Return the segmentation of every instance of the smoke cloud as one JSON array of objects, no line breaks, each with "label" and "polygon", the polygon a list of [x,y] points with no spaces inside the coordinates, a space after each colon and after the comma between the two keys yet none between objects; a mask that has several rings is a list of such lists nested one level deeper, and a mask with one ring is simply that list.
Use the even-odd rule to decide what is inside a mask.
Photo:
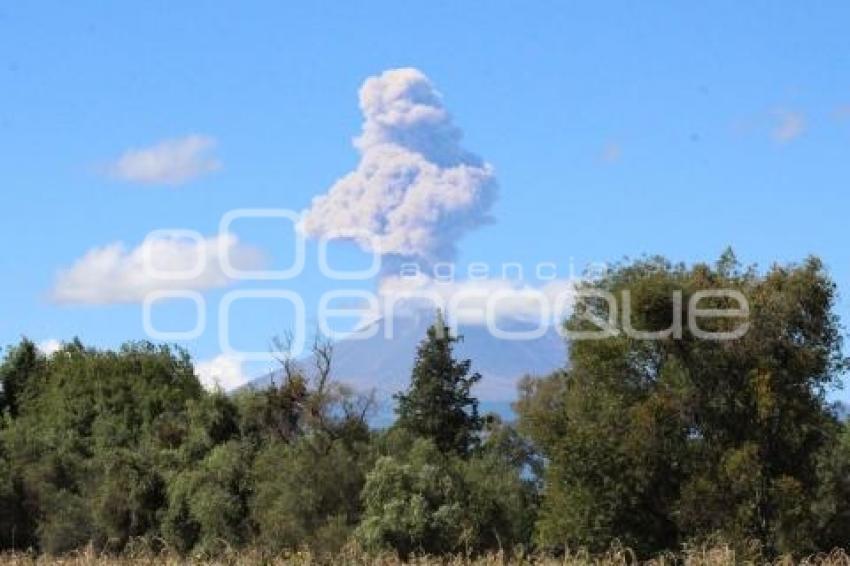
[{"label": "smoke cloud", "polygon": [[352,239],[364,250],[383,255],[385,259],[417,261],[425,265],[455,259],[457,241],[469,231],[491,221],[489,212],[496,198],[497,187],[492,166],[460,146],[462,134],[443,105],[442,98],[426,75],[414,68],[389,70],[366,80],[359,92],[360,107],[364,117],[361,135],[354,140],[354,145],[361,155],[357,168],[336,181],[326,194],[316,197],[303,217],[302,228],[307,236]]}]

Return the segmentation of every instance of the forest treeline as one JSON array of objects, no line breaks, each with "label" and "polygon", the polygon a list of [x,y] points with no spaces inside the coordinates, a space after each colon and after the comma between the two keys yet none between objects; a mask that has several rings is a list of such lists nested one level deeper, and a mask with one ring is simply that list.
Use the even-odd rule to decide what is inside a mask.
[{"label": "forest treeline", "polygon": [[[140,543],[188,554],[244,547],[271,553],[306,547],[317,554],[338,552],[344,545],[356,545],[368,552],[427,553],[476,553],[521,547],[555,554],[567,547],[603,551],[616,540],[643,556],[703,541],[720,540],[750,548],[756,540],[764,555],[805,554],[850,543],[850,427],[839,419],[825,396],[850,366],[842,351],[842,331],[835,311],[836,287],[818,259],[760,271],[740,267],[729,252],[716,263],[684,266],[656,257],[625,263],[585,286],[631,296],[631,326],[649,331],[667,328],[695,291],[734,288],[749,302],[749,331],[733,341],[703,340],[688,333],[655,340],[638,339],[625,334],[571,342],[564,369],[546,377],[526,377],[520,382],[515,423],[479,413],[473,386],[486,377],[473,373],[474,361],[455,359],[455,341],[439,317],[420,345],[408,388],[395,397],[396,423],[379,431],[368,426],[374,398],[333,380],[332,345],[318,340],[308,361],[282,356],[280,378],[271,387],[228,394],[203,389],[186,352],[166,345],[130,342],[116,351],[93,349],[76,340],[47,356],[26,339],[8,349],[0,369],[0,550],[28,548],[53,555],[86,546],[117,553]],[[587,327],[590,314],[607,318],[606,303],[589,300],[578,304],[566,325],[575,330]],[[719,332],[741,321],[711,317],[702,325]],[[708,298],[702,307],[729,307],[727,297]]]}]

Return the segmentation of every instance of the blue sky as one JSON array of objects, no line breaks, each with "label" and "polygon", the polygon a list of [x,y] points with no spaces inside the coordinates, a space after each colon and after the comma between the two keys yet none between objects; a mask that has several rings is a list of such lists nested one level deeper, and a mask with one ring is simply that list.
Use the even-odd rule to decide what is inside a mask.
[{"label": "blue sky", "polygon": [[[464,135],[462,145],[493,165],[501,193],[491,212],[496,221],[460,239],[458,261],[581,264],[657,252],[679,261],[711,260],[731,244],[745,263],[787,262],[815,253],[824,259],[844,296],[850,293],[850,249],[845,218],[850,207],[850,36],[845,32],[850,10],[846,3],[728,2],[700,5],[671,2],[656,4],[539,2],[530,7],[508,2],[348,3],[170,3],[32,2],[0,7],[0,165],[3,187],[0,342],[10,344],[24,334],[37,341],[81,337],[85,342],[107,347],[144,336],[140,304],[67,305],[50,300],[58,273],[95,248],[121,241],[132,250],[155,228],[188,228],[212,237],[227,210],[249,207],[304,209],[359,162],[352,142],[363,122],[356,95],[364,80],[391,68],[416,67],[430,78]],[[109,168],[126,152],[193,135],[212,141],[207,156],[217,167],[178,186],[128,181]],[[287,315],[263,306],[243,312],[237,340],[246,347],[266,348],[269,336],[287,329]],[[244,226],[244,241],[263,250],[275,265],[286,262],[293,238],[285,225],[257,222]],[[228,288],[205,291],[210,330],[184,345],[202,361],[219,355],[215,324],[218,302]],[[308,310],[331,284],[319,276],[311,243],[304,275],[283,285],[304,295]],[[186,304],[159,310],[158,322],[165,327],[186,327]],[[342,248],[333,251],[340,265],[363,265],[362,253]],[[234,288],[271,288],[269,283],[239,283]],[[850,321],[850,302],[845,296],[838,309]]]}]

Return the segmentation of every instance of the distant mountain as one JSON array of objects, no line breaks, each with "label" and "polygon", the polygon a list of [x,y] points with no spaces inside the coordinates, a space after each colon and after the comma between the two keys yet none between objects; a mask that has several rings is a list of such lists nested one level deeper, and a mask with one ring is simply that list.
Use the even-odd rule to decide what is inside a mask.
[{"label": "distant mountain", "polygon": [[[392,416],[390,399],[392,394],[405,388],[408,384],[417,348],[433,321],[433,314],[405,315],[396,316],[391,325],[383,318],[358,331],[357,335],[340,341],[334,345],[333,368],[334,379],[347,383],[360,390],[376,389],[383,406],[372,421],[379,426],[391,422]],[[472,359],[472,370],[483,374],[475,392],[479,399],[482,412],[495,412],[507,418],[512,416],[511,403],[516,397],[516,382],[524,375],[544,375],[565,366],[567,354],[565,340],[552,329],[538,339],[523,341],[502,340],[491,335],[485,326],[467,325],[458,328],[463,340],[456,346],[457,357]],[[280,372],[271,372],[250,382],[246,387],[264,388],[273,380],[279,381]],[[850,404],[838,401],[832,404],[832,409],[839,420],[850,421]],[[500,322],[499,327],[504,330],[517,331],[529,328],[527,323],[517,320]]]},{"label": "distant mountain", "polygon": [[[377,389],[380,398],[388,399],[391,394],[404,389],[408,384],[418,345],[425,337],[434,317],[432,313],[398,315],[391,321],[381,319],[359,330],[354,335],[335,343],[333,355],[333,378],[362,390]],[[509,402],[516,397],[516,384],[519,378],[527,374],[543,375],[564,366],[566,361],[566,348],[564,340],[552,327],[541,337],[530,340],[509,340],[496,338],[482,325],[461,325],[458,334],[463,338],[456,348],[457,357],[471,359],[473,371],[481,372],[482,378],[475,392],[482,401],[482,408],[490,407],[500,413],[509,412]],[[534,328],[520,320],[499,321],[499,328],[504,331],[517,332]],[[264,387],[279,376],[279,372],[271,372],[251,382],[249,387]]]}]

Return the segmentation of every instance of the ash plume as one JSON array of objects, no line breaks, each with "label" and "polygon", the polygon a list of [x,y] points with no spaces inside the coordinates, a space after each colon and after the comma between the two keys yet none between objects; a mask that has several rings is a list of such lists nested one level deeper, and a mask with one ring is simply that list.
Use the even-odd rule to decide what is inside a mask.
[{"label": "ash plume", "polygon": [[361,157],[356,168],[336,181],[326,193],[315,198],[303,217],[302,228],[307,236],[352,239],[364,250],[383,255],[385,266],[401,261],[416,261],[425,266],[454,259],[460,237],[491,220],[489,212],[496,198],[497,186],[492,167],[460,145],[462,134],[443,105],[442,97],[425,74],[413,67],[386,71],[365,81],[359,92],[360,107],[364,117],[362,132],[353,142]]}]

